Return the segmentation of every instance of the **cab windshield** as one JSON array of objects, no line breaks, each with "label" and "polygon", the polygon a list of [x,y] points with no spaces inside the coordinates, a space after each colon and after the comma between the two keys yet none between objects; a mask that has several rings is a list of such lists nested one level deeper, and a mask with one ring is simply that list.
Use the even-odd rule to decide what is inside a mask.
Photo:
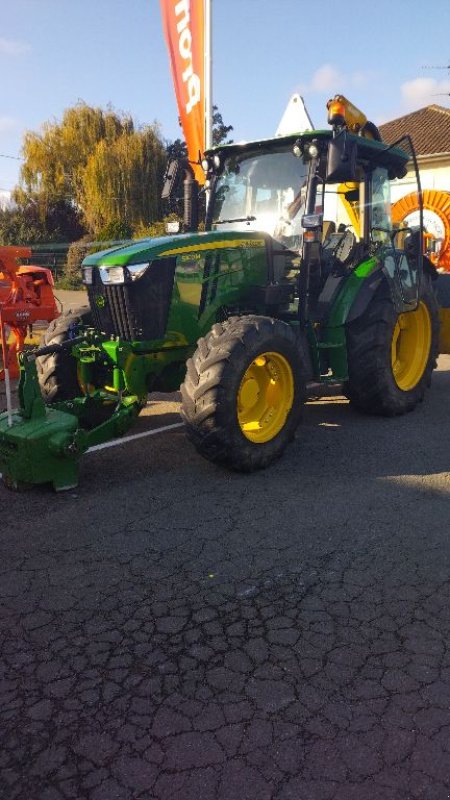
[{"label": "cab windshield", "polygon": [[223,171],[216,181],[212,219],[212,228],[242,229],[243,224],[251,230],[263,231],[280,240],[300,238],[302,233],[301,222],[306,194],[307,166],[289,150],[285,151],[233,155],[226,160]]}]

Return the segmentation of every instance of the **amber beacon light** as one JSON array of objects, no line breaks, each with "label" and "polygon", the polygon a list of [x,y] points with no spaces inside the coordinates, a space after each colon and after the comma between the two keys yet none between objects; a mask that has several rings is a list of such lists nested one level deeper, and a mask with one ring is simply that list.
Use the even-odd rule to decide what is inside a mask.
[{"label": "amber beacon light", "polygon": [[327,104],[328,114],[328,124],[335,126],[341,126],[345,125],[346,117],[346,109],[344,103],[338,98],[334,98],[329,100]]}]

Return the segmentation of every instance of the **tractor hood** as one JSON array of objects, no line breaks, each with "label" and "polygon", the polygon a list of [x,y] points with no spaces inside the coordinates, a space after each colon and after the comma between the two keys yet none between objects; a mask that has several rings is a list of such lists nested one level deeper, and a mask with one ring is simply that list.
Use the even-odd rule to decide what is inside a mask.
[{"label": "tractor hood", "polygon": [[262,237],[267,240],[267,233],[246,230],[244,225],[242,231],[219,231],[200,232],[137,240],[132,243],[91,254],[84,259],[83,266],[101,267],[125,266],[147,262],[183,253],[227,247],[233,248],[245,246],[248,241],[248,247],[257,246],[252,242],[257,239],[260,246]]}]

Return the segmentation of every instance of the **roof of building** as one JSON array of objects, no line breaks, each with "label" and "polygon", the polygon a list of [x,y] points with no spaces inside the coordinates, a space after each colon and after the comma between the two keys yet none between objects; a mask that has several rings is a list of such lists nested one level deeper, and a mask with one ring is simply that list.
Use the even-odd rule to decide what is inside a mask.
[{"label": "roof of building", "polygon": [[404,135],[409,134],[413,141],[417,156],[445,153],[450,153],[450,109],[439,105],[430,105],[416,111],[388,122],[379,127],[383,140],[392,144]]}]

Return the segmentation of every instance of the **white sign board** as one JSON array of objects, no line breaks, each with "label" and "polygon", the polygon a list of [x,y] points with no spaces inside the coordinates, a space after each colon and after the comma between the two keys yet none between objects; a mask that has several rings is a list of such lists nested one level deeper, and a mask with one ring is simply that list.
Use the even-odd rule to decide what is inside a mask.
[{"label": "white sign board", "polygon": [[298,132],[302,132],[308,130],[313,130],[313,124],[307,110],[302,97],[298,94],[294,94],[290,99],[276,131],[275,136],[283,136]]}]

